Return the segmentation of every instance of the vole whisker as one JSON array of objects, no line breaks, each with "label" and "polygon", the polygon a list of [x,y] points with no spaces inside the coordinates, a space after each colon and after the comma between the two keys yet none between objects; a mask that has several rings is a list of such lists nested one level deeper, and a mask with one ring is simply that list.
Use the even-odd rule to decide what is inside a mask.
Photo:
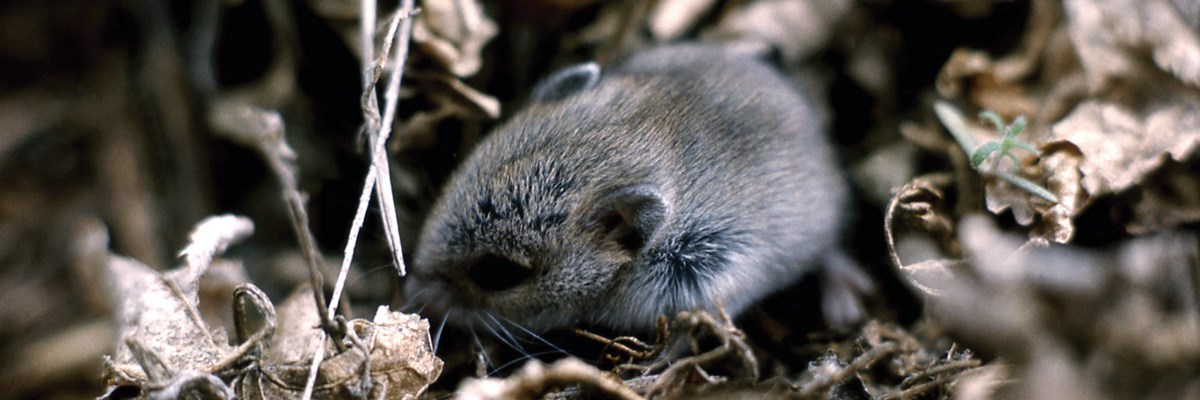
[{"label": "vole whisker", "polygon": [[424,309],[428,306],[429,302],[423,302],[417,310],[413,312],[413,314],[417,314],[419,315],[423,313]]},{"label": "vole whisker", "polygon": [[[498,340],[513,349],[524,355],[528,354],[520,344],[515,339],[510,336],[506,338],[505,336],[500,334],[492,325],[481,319],[482,325],[485,328]],[[502,326],[500,329],[503,330]]]},{"label": "vole whisker", "polygon": [[491,363],[490,359],[487,354],[487,352],[477,334],[473,328],[469,331],[473,340],[477,347],[478,354],[482,357],[485,366],[489,366]]},{"label": "vole whisker", "polygon": [[505,327],[501,321],[497,320],[493,313],[485,311],[485,315],[491,319],[495,323],[495,327],[515,344],[518,350],[523,354],[528,354],[528,352],[521,344],[522,340],[512,333],[512,331]]},{"label": "vole whisker", "polygon": [[498,376],[501,371],[518,363],[532,359],[535,359],[540,356],[552,354],[556,354],[559,352],[555,350],[548,350],[546,351],[529,354],[510,361],[498,367],[488,374],[488,377]]},{"label": "vole whisker", "polygon": [[439,347],[440,339],[449,318],[450,311],[448,309],[442,316],[442,318],[435,332],[433,337],[433,341],[432,345],[434,354],[436,354]]},{"label": "vole whisker", "polygon": [[501,315],[499,318],[510,324],[540,342],[552,348],[556,351],[568,356],[572,356],[574,355],[560,347],[555,345],[544,338],[519,324]]},{"label": "vole whisker", "polygon": [[418,305],[423,309],[429,302],[421,296],[429,287],[423,287],[414,294],[405,296],[408,300],[405,305],[400,307],[400,311],[411,314],[412,309]]}]

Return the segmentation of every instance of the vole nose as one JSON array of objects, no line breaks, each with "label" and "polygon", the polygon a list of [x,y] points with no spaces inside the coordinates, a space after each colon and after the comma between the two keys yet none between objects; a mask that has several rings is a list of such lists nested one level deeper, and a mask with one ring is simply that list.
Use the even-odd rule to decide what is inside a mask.
[{"label": "vole nose", "polygon": [[498,292],[516,287],[530,280],[533,276],[533,269],[503,257],[494,255],[489,255],[482,258],[468,268],[467,275],[472,283],[485,291],[492,292]]}]

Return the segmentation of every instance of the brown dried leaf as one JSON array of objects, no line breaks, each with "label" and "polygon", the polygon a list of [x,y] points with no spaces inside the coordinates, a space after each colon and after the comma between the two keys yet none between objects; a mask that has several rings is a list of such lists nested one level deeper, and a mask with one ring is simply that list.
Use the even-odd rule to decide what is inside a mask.
[{"label": "brown dried leaf", "polygon": [[786,64],[794,65],[807,56],[827,46],[835,33],[835,29],[853,8],[854,2],[846,0],[803,0],[799,1],[755,1],[742,5],[724,17],[715,28],[705,32],[707,36],[767,42],[779,50]]},{"label": "brown dried leaf", "polygon": [[699,20],[712,10],[716,4],[716,0],[661,0],[650,13],[648,24],[651,35],[657,41],[661,42],[676,39],[695,27]]},{"label": "brown dried leaf", "polygon": [[351,321],[351,327],[371,350],[371,373],[376,385],[386,388],[388,392],[385,398],[398,400],[423,393],[427,387],[437,379],[442,372],[443,362],[434,355],[432,343],[429,333],[429,322],[417,315],[392,311],[386,306],[380,306],[371,322],[359,319]]},{"label": "brown dried leaf", "polygon": [[[962,279],[960,262],[943,258],[948,253],[956,253],[952,237],[955,228],[952,222],[939,211],[943,196],[938,184],[948,184],[948,177],[917,178],[899,188],[889,203],[885,215],[884,227],[889,253],[895,266],[911,287],[929,296],[941,296],[947,281]],[[909,231],[916,230],[919,234],[901,235],[905,230],[901,227],[907,227]],[[897,227],[897,220],[903,223]],[[931,239],[938,243],[930,243]],[[910,263],[905,263],[906,257]]]},{"label": "brown dried leaf", "polygon": [[310,286],[302,286],[293,291],[277,308],[278,321],[275,334],[269,341],[263,355],[263,364],[268,365],[307,365],[307,361],[311,360],[310,353],[320,339],[321,332],[318,328],[320,321],[317,309],[313,303],[313,298]]},{"label": "brown dried leaf", "polygon": [[253,230],[252,224],[244,218],[229,216],[208,218],[197,226],[188,253],[197,263],[161,274],[134,260],[114,256],[110,257],[108,268],[109,289],[120,326],[120,339],[115,354],[106,363],[106,381],[110,389],[122,386],[134,386],[152,394],[157,390],[171,390],[173,386],[164,382],[182,382],[185,372],[208,373],[232,352],[223,331],[211,329],[200,319],[198,309],[198,281],[208,268],[212,256],[229,244],[243,238]]},{"label": "brown dried leaf", "polygon": [[463,77],[474,75],[482,65],[482,48],[499,32],[496,24],[485,14],[482,5],[476,0],[428,0],[421,3],[421,13],[414,22],[412,39],[422,50],[456,76]]},{"label": "brown dried leaf", "polygon": [[962,48],[956,50],[939,72],[935,86],[942,97],[968,99],[982,110],[990,110],[1008,118],[1024,115],[1028,117],[1035,134],[1045,130],[1038,128],[1048,125],[1069,111],[1084,90],[1084,79],[1067,33],[1060,3],[1052,0],[1035,0],[1029,17],[1028,28],[1016,50],[1010,54],[994,60],[987,52]]},{"label": "brown dried leaf", "polygon": [[1167,0],[1066,0],[1064,6],[1068,19],[1069,33],[1088,78],[1089,86],[1094,90],[1107,86],[1114,77],[1140,81],[1148,75],[1142,71],[1149,67],[1141,55],[1148,50],[1158,68],[1171,73],[1176,78],[1193,86],[1200,86],[1200,38],[1192,21],[1187,20],[1179,7]]},{"label": "brown dried leaf", "polygon": [[1050,207],[1049,203],[1029,192],[1021,189],[999,178],[989,177],[986,183],[984,200],[987,210],[997,215],[1007,210],[1011,210],[1016,221],[1022,225],[1029,225],[1033,223],[1035,218]]},{"label": "brown dried leaf", "polygon": [[1082,103],[1065,119],[1052,127],[1054,139],[1069,141],[1080,149],[1084,158],[1080,168],[1083,173],[1083,187],[1094,196],[1123,191],[1142,181],[1143,177],[1161,165],[1166,155],[1178,161],[1190,156],[1200,144],[1200,95],[1181,93],[1141,112],[1122,104],[1093,100]]},{"label": "brown dried leaf", "polygon": [[1039,161],[1043,170],[1047,172],[1047,189],[1057,197],[1058,202],[1041,211],[1041,218],[1038,229],[1030,233],[1036,237],[1057,243],[1067,243],[1073,237],[1075,230],[1072,218],[1078,214],[1090,198],[1082,185],[1082,174],[1079,168],[1082,158],[1078,148],[1063,142],[1057,142],[1043,146],[1043,155]]},{"label": "brown dried leaf", "polygon": [[[319,366],[313,399],[331,399],[368,394],[368,398],[402,399],[422,393],[441,373],[442,361],[433,355],[428,322],[417,316],[388,311],[387,307],[380,307],[373,322],[360,319],[350,320],[349,325],[354,334],[367,350],[366,354],[351,341],[347,340],[347,350],[328,356]],[[256,399],[295,398],[303,393],[312,359],[312,351],[320,340],[319,319],[309,286],[295,290],[278,309],[279,321],[276,333],[264,354],[261,368],[248,373],[237,390],[241,398]],[[324,351],[333,353],[337,351],[331,343],[326,343]]]},{"label": "brown dried leaf", "polygon": [[469,120],[497,119],[500,115],[500,103],[496,98],[476,90],[465,84],[458,78],[448,74],[436,72],[413,74],[413,78],[420,88],[419,92],[426,95],[435,104],[431,111],[418,111],[406,121],[400,131],[405,133],[392,143],[393,149],[418,148],[427,146],[435,140],[439,123],[448,118],[457,118]]}]

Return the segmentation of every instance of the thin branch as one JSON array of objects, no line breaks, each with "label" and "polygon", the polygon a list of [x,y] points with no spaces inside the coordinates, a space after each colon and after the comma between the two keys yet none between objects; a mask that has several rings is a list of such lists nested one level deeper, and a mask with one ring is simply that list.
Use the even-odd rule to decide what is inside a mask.
[{"label": "thin branch", "polygon": [[[377,67],[374,55],[374,42],[376,11],[374,0],[361,0],[360,33],[364,71],[364,98],[362,105],[369,139],[371,163],[363,187],[344,251],[343,260],[330,304],[322,315],[324,320],[333,318],[341,295],[370,200],[370,193],[374,190],[381,209],[381,216],[392,257],[400,275],[405,273],[394,201],[392,194],[390,171],[384,145],[391,131],[404,65],[406,61],[414,11],[413,0],[404,0],[397,16],[392,24],[383,49],[385,57],[390,47],[392,37],[399,31],[399,48],[394,52],[388,88],[385,95],[386,107],[381,121],[374,88],[377,82]],[[316,347],[302,399],[311,399],[319,366],[324,357],[324,347],[327,337],[322,335]]]},{"label": "thin branch", "polygon": [[[393,53],[393,60],[390,66],[391,72],[385,97],[385,107],[382,121],[377,134],[371,134],[371,151],[372,163],[377,171],[376,195],[381,209],[381,216],[395,265],[400,275],[405,275],[406,270],[403,259],[396,212],[391,183],[390,169],[384,145],[391,133],[399,97],[399,90],[403,75],[403,68],[407,59],[414,12],[414,0],[403,0],[401,7],[401,18],[397,49]],[[373,128],[371,132],[376,132]]]},{"label": "thin branch", "polygon": [[843,368],[832,374],[819,377],[799,388],[802,398],[816,398],[834,385],[845,381],[855,374],[868,368],[875,363],[899,351],[899,345],[894,342],[885,342],[861,354]]}]

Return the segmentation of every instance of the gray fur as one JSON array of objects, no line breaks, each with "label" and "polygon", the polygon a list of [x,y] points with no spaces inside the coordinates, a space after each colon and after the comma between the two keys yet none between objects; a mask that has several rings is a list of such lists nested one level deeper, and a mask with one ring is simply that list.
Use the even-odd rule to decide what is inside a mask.
[{"label": "gray fur", "polygon": [[[451,178],[424,228],[406,290],[434,309],[453,313],[458,321],[471,324],[484,310],[539,330],[578,324],[598,324],[620,329],[652,328],[658,315],[720,304],[734,314],[812,271],[828,253],[838,248],[849,194],[815,106],[780,74],[753,57],[708,45],[677,45],[649,50],[602,74],[599,81],[564,96],[533,103],[485,139]],[[596,219],[613,208],[626,229],[645,235],[639,247],[618,243]],[[528,273],[522,282],[506,290],[485,290],[471,280],[495,271]],[[490,266],[472,264],[489,253],[514,262],[521,267],[489,271]]]}]

